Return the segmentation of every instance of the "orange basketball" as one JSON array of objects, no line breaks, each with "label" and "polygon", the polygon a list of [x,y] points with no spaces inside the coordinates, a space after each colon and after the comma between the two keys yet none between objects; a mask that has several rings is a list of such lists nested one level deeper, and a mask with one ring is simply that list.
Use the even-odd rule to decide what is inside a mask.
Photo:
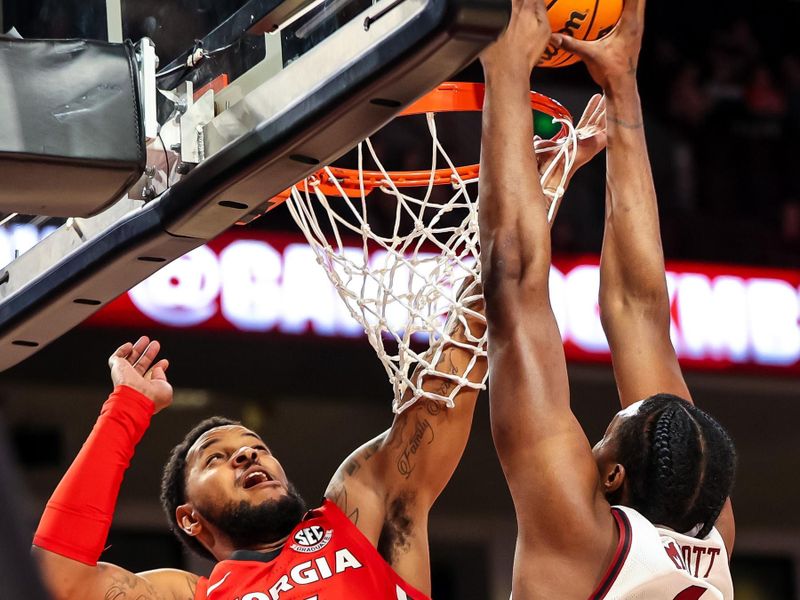
[{"label": "orange basketball", "polygon": [[[548,0],[547,7],[548,15],[553,32],[569,35],[577,39],[592,41],[601,38],[609,33],[619,20],[623,5],[623,0]],[[580,58],[569,52],[549,46],[546,50],[538,66],[553,67],[564,67],[578,62]]]}]

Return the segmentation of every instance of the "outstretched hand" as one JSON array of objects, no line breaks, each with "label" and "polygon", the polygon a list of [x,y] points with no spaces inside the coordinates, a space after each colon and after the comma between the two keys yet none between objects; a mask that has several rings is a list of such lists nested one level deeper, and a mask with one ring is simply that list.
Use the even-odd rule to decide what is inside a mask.
[{"label": "outstretched hand", "polygon": [[645,0],[625,0],[623,9],[619,22],[609,34],[600,40],[592,41],[578,40],[570,36],[556,33],[552,35],[553,44],[558,48],[562,48],[577,55],[583,60],[595,82],[607,91],[618,84],[635,83],[635,79],[644,27]]},{"label": "outstretched hand", "polygon": [[110,356],[108,363],[110,368],[112,381],[115,386],[125,385],[138,391],[154,402],[156,413],[170,405],[172,401],[173,391],[171,384],[167,381],[166,372],[170,363],[165,359],[156,361],[160,348],[160,343],[156,341],[150,341],[148,337],[142,336],[134,343],[129,342],[122,345]]},{"label": "outstretched hand", "polygon": [[485,69],[498,67],[502,69],[520,67],[526,69],[529,74],[550,42],[551,34],[551,27],[543,0],[512,0],[512,9],[508,27],[495,43],[490,46],[481,54],[480,59]]}]

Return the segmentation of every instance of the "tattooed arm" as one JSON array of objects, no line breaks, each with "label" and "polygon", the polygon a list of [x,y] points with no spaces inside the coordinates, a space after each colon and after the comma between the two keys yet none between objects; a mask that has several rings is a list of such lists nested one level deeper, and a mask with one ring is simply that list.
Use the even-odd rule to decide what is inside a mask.
[{"label": "tattooed arm", "polygon": [[[186,572],[173,569],[162,569],[135,574],[115,565],[107,563],[99,563],[95,566],[86,565],[35,547],[33,551],[34,556],[39,559],[39,564],[51,595],[56,600],[193,600],[199,576]],[[68,570],[63,569],[62,561],[67,561],[71,563]]]},{"label": "tattooed arm", "polygon": [[[354,452],[342,465],[334,476],[325,495],[337,504],[372,542],[400,576],[423,592],[430,592],[430,583],[427,532],[427,515],[432,505],[451,477],[464,451],[471,427],[478,391],[470,388],[462,388],[454,399],[455,407],[449,410],[439,401],[423,398],[395,418],[391,428]],[[467,340],[463,324],[454,320],[450,336],[457,344],[445,345],[435,370],[454,375],[465,375],[474,352],[456,345]],[[426,375],[422,382],[423,389],[444,396],[452,392],[456,383],[448,378]],[[469,372],[469,380],[480,383],[487,369],[485,358],[480,358]],[[481,320],[467,315],[470,330],[474,336],[482,336],[485,326]],[[482,312],[483,303],[480,299],[471,309]]]}]

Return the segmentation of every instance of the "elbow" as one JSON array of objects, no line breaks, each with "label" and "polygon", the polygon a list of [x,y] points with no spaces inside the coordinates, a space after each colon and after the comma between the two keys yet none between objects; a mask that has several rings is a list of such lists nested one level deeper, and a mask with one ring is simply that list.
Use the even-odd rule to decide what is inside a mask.
[{"label": "elbow", "polygon": [[606,331],[620,320],[635,320],[648,322],[669,328],[670,320],[670,302],[665,284],[663,287],[656,286],[651,289],[640,289],[633,292],[624,289],[604,290],[601,285],[601,292],[599,298],[599,314],[601,323]]},{"label": "elbow", "polygon": [[509,421],[498,419],[492,415],[491,424],[491,432],[495,448],[501,463],[505,464],[508,458],[515,455],[515,450],[519,444],[518,440],[519,434],[515,429],[513,421]]},{"label": "elbow", "polygon": [[77,562],[34,545],[31,551],[32,558],[38,569],[43,584],[53,600],[73,600],[84,597],[89,579],[97,569]]},{"label": "elbow", "polygon": [[529,299],[548,293],[550,265],[550,248],[538,250],[534,248],[527,251],[512,239],[504,243],[496,241],[485,246],[482,251],[482,280],[487,307],[490,311],[492,305],[507,304],[510,299],[522,297]]}]

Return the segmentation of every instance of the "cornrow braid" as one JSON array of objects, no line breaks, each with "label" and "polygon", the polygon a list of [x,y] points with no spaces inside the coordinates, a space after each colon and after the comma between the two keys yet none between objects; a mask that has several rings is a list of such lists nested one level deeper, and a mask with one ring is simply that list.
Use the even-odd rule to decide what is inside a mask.
[{"label": "cornrow braid", "polygon": [[[710,480],[718,477],[725,478],[727,472],[721,468],[725,463],[726,459],[732,462],[732,469],[735,474],[737,458],[734,444],[727,431],[712,416],[697,408],[695,417],[703,430],[706,450],[704,454],[707,462],[705,477]],[[704,524],[696,536],[702,539],[707,536],[715,524],[731,491],[720,488],[716,489],[716,495],[709,493],[705,496],[704,503],[698,503],[698,510],[707,511],[705,520],[697,519]],[[726,449],[730,449],[730,453],[725,453]]]},{"label": "cornrow braid", "polygon": [[641,513],[652,522],[685,533],[699,527],[698,537],[708,536],[732,488],[735,473],[736,457],[732,441],[721,425],[706,413],[679,397],[669,394],[658,394],[647,399],[636,414],[622,422],[619,432],[619,462],[625,466],[628,495],[627,504]]},{"label": "cornrow braid", "polygon": [[673,405],[664,409],[657,419],[654,430],[652,446],[653,456],[657,469],[656,476],[661,487],[665,489],[670,489],[675,479],[675,472],[672,459],[672,453],[670,445],[672,437],[673,422],[677,408]]}]

